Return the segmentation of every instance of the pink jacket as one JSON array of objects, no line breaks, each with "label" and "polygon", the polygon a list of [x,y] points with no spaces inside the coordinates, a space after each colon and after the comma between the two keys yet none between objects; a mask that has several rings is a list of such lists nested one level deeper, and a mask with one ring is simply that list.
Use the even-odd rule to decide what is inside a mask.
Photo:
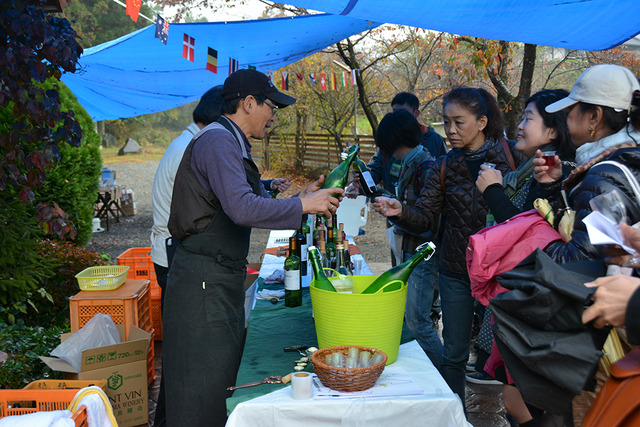
[{"label": "pink jacket", "polygon": [[482,304],[488,306],[489,300],[499,294],[507,290],[499,285],[495,277],[500,274],[512,269],[537,248],[544,249],[550,242],[561,239],[561,235],[533,209],[519,214],[504,222],[491,227],[485,228],[470,237],[466,255],[468,272],[471,284],[472,295]]}]

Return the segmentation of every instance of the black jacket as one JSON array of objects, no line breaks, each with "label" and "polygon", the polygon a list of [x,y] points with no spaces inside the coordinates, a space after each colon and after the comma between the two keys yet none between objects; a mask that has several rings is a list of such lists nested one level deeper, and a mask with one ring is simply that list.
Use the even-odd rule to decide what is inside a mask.
[{"label": "black jacket", "polygon": [[[415,233],[420,233],[437,228],[441,213],[444,215],[443,236],[440,251],[440,265],[453,273],[466,274],[466,249],[470,236],[486,226],[487,207],[482,196],[475,184],[477,177],[470,173],[463,149],[453,149],[444,156],[438,159],[428,174],[425,185],[413,208],[403,205],[402,215],[390,219],[395,223]],[[509,164],[500,142],[493,141],[493,146],[486,151],[484,162],[492,163],[504,174],[510,170]],[[515,142],[508,141],[517,167],[526,158],[514,149]],[[441,182],[441,161],[446,161],[445,180],[446,191],[444,193]]]},{"label": "black jacket", "polygon": [[[588,259],[603,258],[603,246],[594,247],[590,242],[583,219],[592,212],[589,202],[593,197],[607,192],[616,189],[622,194],[626,208],[627,223],[634,224],[640,220],[640,201],[636,199],[628,181],[620,169],[612,165],[600,165],[596,164],[586,171],[582,176],[578,176],[568,191],[569,201],[576,213],[574,228],[571,241],[567,243],[560,240],[549,244],[544,251],[554,260],[561,263]],[[638,181],[640,181],[640,148],[620,148],[607,156],[602,160],[612,160],[627,165]],[[559,205],[556,194],[559,194],[561,181],[542,185],[542,197],[548,198],[555,210]]]}]

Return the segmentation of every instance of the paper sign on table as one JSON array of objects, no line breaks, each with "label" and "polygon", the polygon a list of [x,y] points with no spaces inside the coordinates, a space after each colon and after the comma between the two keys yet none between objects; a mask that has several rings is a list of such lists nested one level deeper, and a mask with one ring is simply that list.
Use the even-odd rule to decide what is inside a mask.
[{"label": "paper sign on table", "polygon": [[409,374],[403,369],[399,367],[389,367],[388,365],[380,376],[373,387],[367,390],[352,392],[336,391],[324,386],[314,373],[313,379],[313,399],[348,398],[372,397],[389,396],[424,395],[424,390],[417,385]]}]

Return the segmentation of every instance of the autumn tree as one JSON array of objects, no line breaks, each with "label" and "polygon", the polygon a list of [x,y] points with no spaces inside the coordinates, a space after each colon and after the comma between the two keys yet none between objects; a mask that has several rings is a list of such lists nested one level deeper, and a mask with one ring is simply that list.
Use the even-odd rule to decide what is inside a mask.
[{"label": "autumn tree", "polygon": [[453,87],[460,85],[461,80],[458,73],[452,72],[448,60],[450,53],[447,47],[451,38],[448,34],[433,32],[416,28],[396,26],[393,30],[374,37],[373,50],[390,51],[391,55],[388,59],[377,64],[374,68],[380,79],[386,81],[385,94],[386,102],[390,101],[396,93],[404,91],[415,94],[420,101],[421,121],[432,122],[441,121],[441,107],[439,102],[442,96]]},{"label": "autumn tree", "polygon": [[521,53],[519,48],[523,44],[468,37],[455,37],[450,44],[450,49],[454,53],[460,49],[464,51],[469,60],[471,66],[459,70],[471,83],[479,77],[488,79],[505,114],[506,129],[507,135],[515,135],[525,107],[524,102],[532,93],[533,78],[536,65],[537,45],[525,44]]},{"label": "autumn tree", "polygon": [[[74,29],[78,34],[80,38],[79,42],[83,48],[91,47],[117,38],[147,26],[151,23],[140,16],[135,23],[125,12],[125,8],[111,0],[78,0],[69,2],[64,11],[64,16],[71,22]],[[143,2],[140,13],[153,19],[155,15],[154,11]]]}]

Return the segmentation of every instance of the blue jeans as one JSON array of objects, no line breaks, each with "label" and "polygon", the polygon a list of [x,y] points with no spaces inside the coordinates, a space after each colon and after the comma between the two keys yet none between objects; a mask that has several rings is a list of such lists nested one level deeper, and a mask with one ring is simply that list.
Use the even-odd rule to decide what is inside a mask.
[{"label": "blue jeans", "polygon": [[439,284],[442,312],[444,351],[442,361],[441,373],[447,383],[454,393],[458,394],[464,405],[465,399],[465,367],[469,354],[475,299],[471,296],[470,282],[467,274],[457,274],[440,267]]},{"label": "blue jeans", "polygon": [[[416,339],[435,367],[440,370],[441,366],[443,347],[435,329],[430,315],[434,293],[434,286],[438,279],[438,258],[437,252],[428,261],[422,262],[414,269],[408,280],[407,298],[405,312],[405,323]],[[403,261],[407,261],[414,254],[403,252]]]}]

